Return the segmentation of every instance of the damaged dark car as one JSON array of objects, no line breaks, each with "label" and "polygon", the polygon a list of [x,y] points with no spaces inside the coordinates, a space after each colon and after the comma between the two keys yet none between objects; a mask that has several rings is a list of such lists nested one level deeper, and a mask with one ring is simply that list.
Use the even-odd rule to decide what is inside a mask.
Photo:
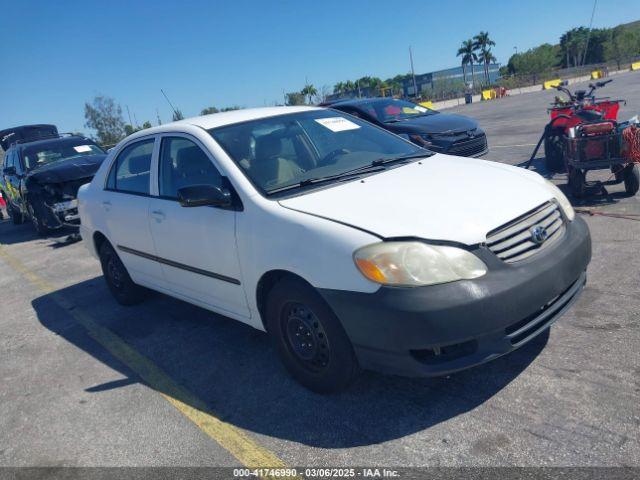
[{"label": "damaged dark car", "polygon": [[42,235],[63,227],[78,227],[79,221],[77,206],[77,192],[81,185],[90,182],[106,156],[106,152],[92,140],[81,136],[71,135],[59,135],[51,130],[48,135],[19,139],[14,135],[1,138],[5,156],[0,187],[7,202],[7,210],[15,225],[30,219],[38,234]]}]

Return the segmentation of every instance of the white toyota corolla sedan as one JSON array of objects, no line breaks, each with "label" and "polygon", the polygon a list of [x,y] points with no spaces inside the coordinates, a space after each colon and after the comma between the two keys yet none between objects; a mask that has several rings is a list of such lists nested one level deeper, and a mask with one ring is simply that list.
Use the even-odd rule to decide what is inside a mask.
[{"label": "white toyota corolla sedan", "polygon": [[141,300],[148,287],[267,331],[287,369],[298,381],[317,392],[343,390],[361,368],[411,376],[443,375],[482,363],[518,348],[551,326],[582,292],[591,255],[590,232],[561,191],[535,173],[503,164],[433,153],[358,118],[331,110],[307,107],[280,107],[233,111],[188,119],[135,133],[114,147],[91,183],[78,192],[82,236],[89,249],[101,262],[106,282],[118,302],[129,305]]}]

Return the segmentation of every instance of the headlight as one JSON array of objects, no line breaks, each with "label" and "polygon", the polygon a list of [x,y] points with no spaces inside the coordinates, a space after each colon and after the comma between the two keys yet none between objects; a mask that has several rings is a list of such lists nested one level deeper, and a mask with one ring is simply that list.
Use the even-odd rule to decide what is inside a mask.
[{"label": "headlight", "polygon": [[466,279],[472,279],[480,277],[486,273],[487,269],[484,263],[474,255],[462,249],[449,246],[437,246],[414,241],[406,242],[384,242],[371,245],[361,248],[354,253],[354,260],[357,267],[366,278],[374,282],[386,285],[403,286],[417,286],[437,284]]},{"label": "headlight", "polygon": [[550,181],[547,180],[547,184],[549,187],[553,195],[560,205],[565,215],[569,221],[573,220],[575,216],[575,212],[570,202],[561,190],[554,184]]}]

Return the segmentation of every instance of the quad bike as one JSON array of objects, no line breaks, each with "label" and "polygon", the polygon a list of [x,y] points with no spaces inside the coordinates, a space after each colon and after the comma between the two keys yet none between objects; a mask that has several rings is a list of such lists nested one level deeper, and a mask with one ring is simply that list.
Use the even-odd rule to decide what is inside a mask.
[{"label": "quad bike", "polygon": [[568,99],[564,100],[557,97],[549,110],[551,120],[546,126],[544,132],[533,153],[528,165],[529,166],[543,141],[545,149],[545,166],[549,172],[567,172],[569,187],[575,197],[583,197],[587,190],[586,173],[590,170],[609,169],[615,178],[614,184],[624,182],[626,192],[631,195],[636,194],[640,186],[640,172],[637,165],[623,149],[622,131],[630,126],[628,122],[618,123],[617,118],[620,105],[625,100],[613,100],[609,98],[596,98],[594,92],[612,81],[608,80],[589,85],[589,90],[577,90],[573,93],[568,89],[566,81],[557,86],[557,90],[567,95]]}]

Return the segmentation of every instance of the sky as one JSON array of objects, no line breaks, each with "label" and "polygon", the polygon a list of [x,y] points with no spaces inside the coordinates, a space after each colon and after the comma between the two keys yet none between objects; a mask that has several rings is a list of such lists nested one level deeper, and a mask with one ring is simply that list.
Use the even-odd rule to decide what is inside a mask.
[{"label": "sky", "polygon": [[[122,106],[124,118],[128,122],[127,106],[134,123],[157,122],[157,111],[163,123],[171,120],[171,109],[159,90],[163,88],[174,105],[186,116],[198,115],[202,108],[231,106],[254,107],[283,103],[283,92],[299,91],[307,81],[319,88],[366,75],[385,78],[410,71],[408,47],[412,46],[416,74],[459,65],[455,54],[462,41],[485,29],[496,43],[493,52],[504,65],[516,46],[519,52],[546,42],[557,43],[560,35],[574,26],[588,25],[593,4],[591,0],[473,1],[360,0],[284,1],[273,0],[193,1],[159,0],[59,1],[0,0],[0,58],[4,67],[0,80],[0,129],[27,123],[54,123],[63,131],[92,132],[84,126],[84,104],[98,94],[112,97]],[[598,0],[593,27],[610,27],[640,18],[639,0]]]}]

